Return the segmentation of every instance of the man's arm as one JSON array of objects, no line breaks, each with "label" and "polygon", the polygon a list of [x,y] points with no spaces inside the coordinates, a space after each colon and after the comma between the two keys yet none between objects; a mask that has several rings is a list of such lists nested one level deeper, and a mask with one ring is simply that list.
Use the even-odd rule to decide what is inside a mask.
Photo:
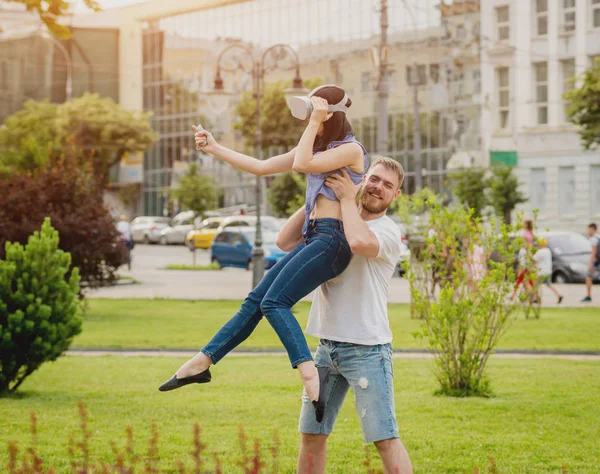
[{"label": "man's arm", "polygon": [[283,251],[288,252],[292,250],[303,241],[302,231],[305,219],[305,207],[303,206],[290,217],[280,232],[277,237],[276,245]]},{"label": "man's arm", "polygon": [[370,229],[360,215],[356,201],[357,190],[346,171],[341,169],[343,176],[332,174],[326,178],[326,185],[332,189],[340,201],[345,234],[353,254],[370,258],[375,258],[379,255],[380,246],[379,241],[376,236]]}]

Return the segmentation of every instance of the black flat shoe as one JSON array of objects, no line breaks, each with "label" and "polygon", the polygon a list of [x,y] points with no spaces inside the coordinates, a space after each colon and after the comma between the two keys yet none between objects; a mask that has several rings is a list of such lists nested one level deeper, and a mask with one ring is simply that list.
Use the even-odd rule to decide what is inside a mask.
[{"label": "black flat shoe", "polygon": [[207,369],[200,373],[191,376],[179,378],[175,375],[170,379],[159,387],[159,391],[165,392],[166,391],[170,391],[184,386],[193,383],[207,383],[211,381],[211,374],[209,369]]},{"label": "black flat shoe", "polygon": [[326,399],[326,393],[327,381],[329,374],[329,368],[325,367],[317,367],[318,371],[319,381],[320,386],[319,395],[319,399],[316,401],[312,401],[315,412],[316,419],[317,423],[321,423],[324,417],[325,408],[327,400]]}]

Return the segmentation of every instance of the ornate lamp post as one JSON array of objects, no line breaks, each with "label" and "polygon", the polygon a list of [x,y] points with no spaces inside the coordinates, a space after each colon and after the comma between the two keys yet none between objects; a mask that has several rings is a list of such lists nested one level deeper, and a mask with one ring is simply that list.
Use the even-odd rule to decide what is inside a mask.
[{"label": "ornate lamp post", "polygon": [[[242,43],[234,43],[225,48],[218,57],[214,86],[211,96],[223,98],[231,95],[225,91],[221,75],[221,71],[233,73],[239,71],[251,74],[253,81],[253,97],[256,101],[256,134],[255,139],[258,159],[263,160],[260,104],[264,89],[264,77],[266,73],[276,69],[287,70],[296,69],[292,87],[285,90],[286,100],[291,96],[304,94],[308,91],[303,88],[303,83],[300,74],[300,65],[298,55],[288,44],[276,44],[266,49],[258,59],[251,48]],[[264,252],[262,245],[261,212],[262,190],[262,177],[257,176],[255,189],[256,199],[256,239],[252,254],[253,278],[253,288],[257,286],[264,275]],[[250,60],[251,66],[237,57],[233,57],[233,64],[225,64],[225,55],[236,50]],[[290,65],[286,65],[281,62],[291,57],[294,62]],[[267,60],[271,61],[267,65]]]}]

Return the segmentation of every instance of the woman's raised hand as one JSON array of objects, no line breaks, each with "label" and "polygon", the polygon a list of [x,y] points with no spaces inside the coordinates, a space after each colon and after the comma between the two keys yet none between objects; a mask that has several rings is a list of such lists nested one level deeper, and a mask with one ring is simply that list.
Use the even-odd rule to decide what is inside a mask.
[{"label": "woman's raised hand", "polygon": [[[216,146],[217,143],[213,136],[208,130],[203,130],[195,133],[195,142],[197,150],[201,150],[207,153],[211,154]],[[195,131],[197,129],[197,125],[192,125],[192,127]]]},{"label": "woman's raised hand", "polygon": [[329,119],[332,114],[328,112],[328,104],[327,100],[317,96],[313,96],[311,99],[311,103],[313,107],[313,110],[311,114],[310,121],[315,123],[320,124],[324,122]]}]

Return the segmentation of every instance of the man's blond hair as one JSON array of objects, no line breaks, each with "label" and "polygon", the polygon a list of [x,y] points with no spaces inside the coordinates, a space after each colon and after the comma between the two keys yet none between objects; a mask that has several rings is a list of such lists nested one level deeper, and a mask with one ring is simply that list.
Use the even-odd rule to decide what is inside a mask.
[{"label": "man's blond hair", "polygon": [[404,179],[405,174],[402,165],[395,160],[391,158],[383,156],[375,155],[367,173],[368,174],[375,166],[380,165],[393,172],[398,176],[398,189],[402,186]]}]

